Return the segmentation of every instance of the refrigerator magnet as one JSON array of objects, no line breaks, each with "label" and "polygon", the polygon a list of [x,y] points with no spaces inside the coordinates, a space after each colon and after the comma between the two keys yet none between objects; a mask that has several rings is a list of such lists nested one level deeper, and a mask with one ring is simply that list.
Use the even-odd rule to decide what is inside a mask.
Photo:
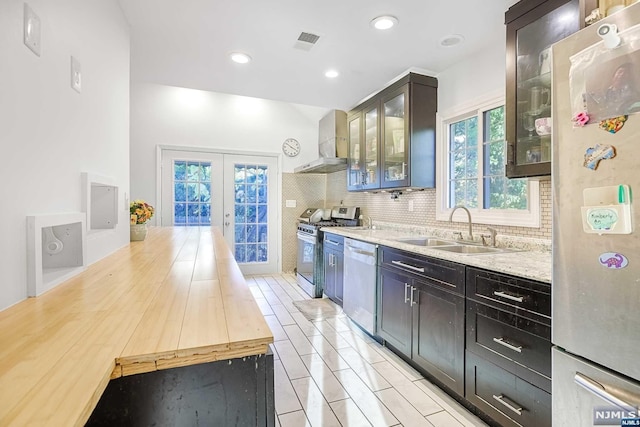
[{"label": "refrigerator magnet", "polygon": [[604,130],[610,133],[614,134],[621,130],[628,118],[629,117],[626,115],[616,117],[603,120],[599,123],[600,129]]},{"label": "refrigerator magnet", "polygon": [[610,159],[616,156],[615,146],[607,145],[596,144],[595,147],[591,147],[586,150],[584,157],[584,162],[583,166],[592,170],[596,170],[599,165],[600,161]]},{"label": "refrigerator magnet", "polygon": [[604,252],[599,257],[599,261],[602,266],[609,269],[618,269],[625,268],[628,264],[628,259],[622,254],[615,252]]}]

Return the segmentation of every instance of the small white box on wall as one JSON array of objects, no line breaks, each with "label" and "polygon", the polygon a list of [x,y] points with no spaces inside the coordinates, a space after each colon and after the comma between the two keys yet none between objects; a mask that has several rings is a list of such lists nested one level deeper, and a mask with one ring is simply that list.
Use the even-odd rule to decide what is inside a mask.
[{"label": "small white box on wall", "polygon": [[86,261],[86,215],[82,213],[67,213],[65,214],[55,214],[27,216],[27,286],[28,296],[35,297],[49,290],[84,270]]}]

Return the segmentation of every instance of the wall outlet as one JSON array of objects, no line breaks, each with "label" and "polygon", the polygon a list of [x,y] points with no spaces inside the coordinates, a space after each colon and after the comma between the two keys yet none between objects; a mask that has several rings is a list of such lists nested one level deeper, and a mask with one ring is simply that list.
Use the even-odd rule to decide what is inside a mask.
[{"label": "wall outlet", "polygon": [[288,208],[295,208],[297,206],[297,202],[298,201],[294,200],[287,199],[285,202],[285,206]]},{"label": "wall outlet", "polygon": [[24,43],[32,52],[38,56],[41,56],[41,24],[40,19],[32,10],[26,2],[24,5]]},{"label": "wall outlet", "polygon": [[81,93],[82,88],[82,84],[81,65],[79,61],[71,55],[71,87],[79,93]]},{"label": "wall outlet", "polygon": [[413,200],[409,200],[408,203],[408,210],[409,212],[413,212],[414,210],[414,202]]}]

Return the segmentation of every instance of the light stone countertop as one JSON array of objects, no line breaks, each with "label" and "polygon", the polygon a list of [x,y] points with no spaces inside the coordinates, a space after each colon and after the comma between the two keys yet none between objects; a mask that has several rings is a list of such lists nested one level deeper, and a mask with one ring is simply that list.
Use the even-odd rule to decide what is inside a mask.
[{"label": "light stone countertop", "polygon": [[[450,236],[444,236],[443,233],[430,232],[426,234],[421,230],[405,228],[394,228],[368,229],[360,227],[328,227],[320,229],[324,232],[364,241],[436,258],[455,262],[466,265],[543,282],[551,283],[552,277],[552,255],[550,250],[531,250],[519,249],[496,253],[468,254],[463,254],[439,250],[434,247],[418,246],[397,241],[397,239],[416,238],[428,236],[434,236],[438,238],[447,238],[453,240]],[[530,245],[524,244],[524,247],[546,248],[538,244]]]}]

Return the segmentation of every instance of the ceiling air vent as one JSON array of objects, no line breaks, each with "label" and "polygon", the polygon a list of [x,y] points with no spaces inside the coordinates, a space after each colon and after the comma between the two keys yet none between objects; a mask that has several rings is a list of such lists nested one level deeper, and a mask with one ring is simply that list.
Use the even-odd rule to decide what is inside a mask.
[{"label": "ceiling air vent", "polygon": [[316,44],[320,37],[321,36],[311,33],[305,32],[301,32],[294,46],[294,48],[303,50],[308,51]]}]

